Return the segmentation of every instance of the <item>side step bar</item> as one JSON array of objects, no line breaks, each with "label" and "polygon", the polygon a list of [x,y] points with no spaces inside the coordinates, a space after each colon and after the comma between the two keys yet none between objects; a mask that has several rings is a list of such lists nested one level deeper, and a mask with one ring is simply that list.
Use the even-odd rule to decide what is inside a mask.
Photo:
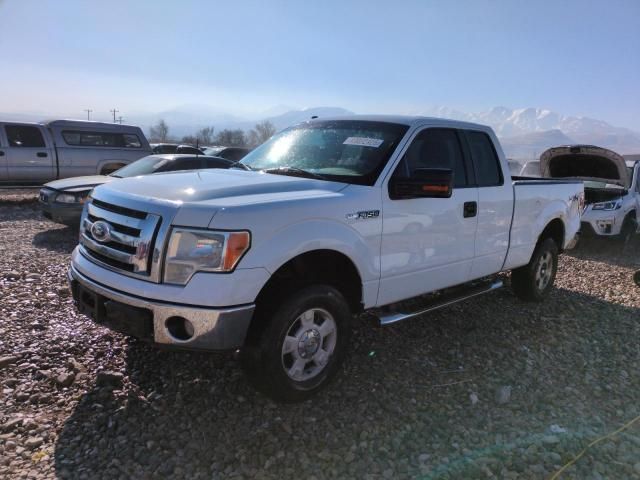
[{"label": "side step bar", "polygon": [[419,316],[425,313],[439,309],[501,288],[503,285],[503,280],[494,280],[489,283],[485,283],[454,292],[448,294],[444,293],[432,302],[422,306],[415,311],[394,311],[377,315],[381,325],[387,325],[411,318]]}]

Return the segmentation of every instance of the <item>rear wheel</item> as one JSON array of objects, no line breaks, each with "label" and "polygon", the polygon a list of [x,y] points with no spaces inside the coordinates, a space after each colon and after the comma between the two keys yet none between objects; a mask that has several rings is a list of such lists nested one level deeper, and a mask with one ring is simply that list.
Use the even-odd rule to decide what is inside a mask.
[{"label": "rear wheel", "polygon": [[554,240],[550,238],[546,238],[539,243],[535,249],[529,264],[514,270],[511,276],[511,283],[513,291],[520,299],[528,301],[542,301],[549,293],[553,286],[557,270],[558,258],[558,248]]},{"label": "rear wheel", "polygon": [[329,285],[314,285],[294,293],[270,314],[266,314],[264,318],[257,317],[258,322],[253,328],[258,330],[249,333],[248,344],[241,353],[241,363],[250,381],[256,388],[277,401],[292,402],[305,400],[325,386],[336,374],[346,351],[350,334],[350,324],[351,314],[347,302],[339,291]]}]

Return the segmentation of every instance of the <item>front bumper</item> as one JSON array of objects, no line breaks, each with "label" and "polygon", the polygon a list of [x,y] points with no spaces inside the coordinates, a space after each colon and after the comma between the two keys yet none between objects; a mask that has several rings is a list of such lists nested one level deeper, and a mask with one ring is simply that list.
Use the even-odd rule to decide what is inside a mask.
[{"label": "front bumper", "polygon": [[57,223],[74,226],[79,224],[80,218],[83,210],[84,204],[80,203],[71,203],[67,204],[58,202],[55,202],[55,194],[49,190],[41,189],[39,196],[39,200],[44,217]]},{"label": "front bumper", "polygon": [[[243,345],[255,307],[253,304],[226,308],[208,308],[152,301],[127,294],[101,285],[84,276],[71,266],[68,272],[68,277],[76,304],[79,310],[97,323],[117,331],[160,344],[176,346],[190,349],[214,351],[235,349]],[[193,335],[186,340],[177,338],[169,331],[166,321],[177,317],[188,320],[193,327]]]},{"label": "front bumper", "polygon": [[589,210],[582,215],[581,222],[581,229],[586,236],[615,236],[620,234],[624,217],[620,210],[614,211],[595,211]]}]

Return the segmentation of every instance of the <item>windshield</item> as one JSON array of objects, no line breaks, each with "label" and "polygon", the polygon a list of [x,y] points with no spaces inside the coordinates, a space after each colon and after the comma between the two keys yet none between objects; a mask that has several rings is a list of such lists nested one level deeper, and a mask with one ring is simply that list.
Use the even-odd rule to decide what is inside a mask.
[{"label": "windshield", "polygon": [[170,161],[170,160],[164,157],[152,155],[150,156],[144,157],[112,173],[111,176],[119,178],[124,178],[154,173],[160,169],[164,165]]},{"label": "windshield", "polygon": [[268,141],[245,156],[240,162],[255,170],[276,170],[281,169],[281,173],[288,170],[309,172],[310,176],[319,176],[327,180],[368,185],[373,185],[397,145],[408,129],[407,125],[373,121],[336,120],[338,121],[321,121],[303,124],[286,130],[274,136]]},{"label": "windshield", "polygon": [[225,149],[227,147],[204,147],[202,150],[208,155],[213,156]]}]

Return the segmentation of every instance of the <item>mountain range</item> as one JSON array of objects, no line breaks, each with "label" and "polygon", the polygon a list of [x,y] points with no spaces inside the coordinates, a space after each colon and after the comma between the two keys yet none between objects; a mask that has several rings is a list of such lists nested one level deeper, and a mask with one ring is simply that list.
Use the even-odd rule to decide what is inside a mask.
[{"label": "mountain range", "polygon": [[[474,113],[465,112],[447,107],[438,106],[415,111],[411,114],[460,120],[489,125],[493,128],[500,139],[506,156],[522,161],[535,158],[546,149],[556,145],[579,143],[592,144],[611,149],[622,154],[640,154],[640,133],[625,128],[613,126],[604,121],[587,117],[567,116],[547,109],[535,108],[514,109],[498,106],[485,111]],[[169,124],[171,136],[178,137],[194,133],[197,129],[207,126],[214,126],[217,132],[223,129],[251,129],[258,121],[269,120],[279,130],[308,119],[314,116],[325,117],[354,114],[349,110],[339,107],[318,107],[298,109],[280,104],[250,119],[202,105],[184,105],[173,109],[150,113],[131,114],[126,117],[126,123],[139,125],[145,130],[162,118]],[[31,114],[18,114],[0,113],[0,118],[24,121],[39,121],[44,117]]]}]

